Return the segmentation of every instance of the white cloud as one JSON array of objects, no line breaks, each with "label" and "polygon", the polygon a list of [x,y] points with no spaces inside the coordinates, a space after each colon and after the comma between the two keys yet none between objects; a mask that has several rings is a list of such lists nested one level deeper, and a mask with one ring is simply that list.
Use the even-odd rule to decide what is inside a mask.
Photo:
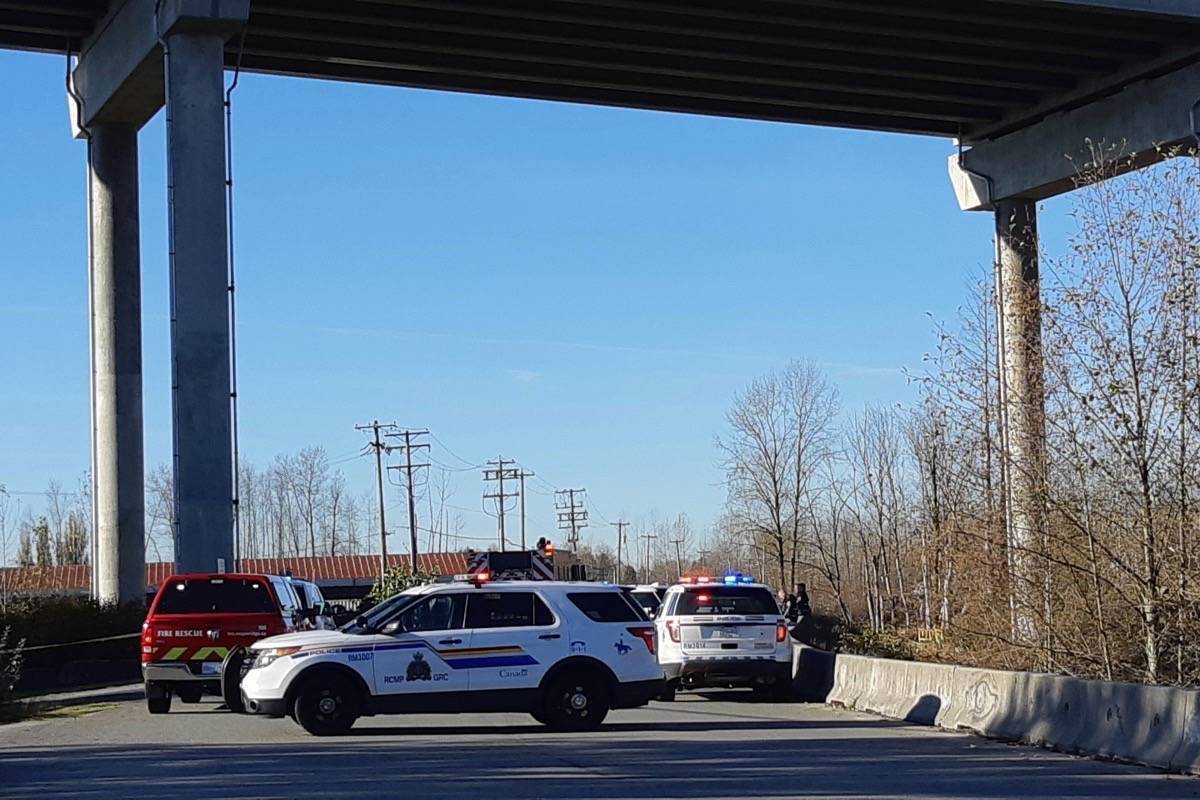
[{"label": "white cloud", "polygon": [[523,383],[529,383],[541,377],[541,373],[535,371],[523,369],[510,369],[504,371],[514,380]]}]

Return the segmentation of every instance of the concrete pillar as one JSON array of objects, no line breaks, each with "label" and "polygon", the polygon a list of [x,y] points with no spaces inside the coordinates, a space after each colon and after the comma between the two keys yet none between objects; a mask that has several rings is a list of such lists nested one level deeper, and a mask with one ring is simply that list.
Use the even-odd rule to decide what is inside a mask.
[{"label": "concrete pillar", "polygon": [[174,526],[176,568],[181,571],[213,571],[223,564],[233,570],[231,401],[224,123],[223,118],[223,36],[206,31],[172,33],[167,37],[166,76],[169,188],[170,273],[171,277],[175,521]]},{"label": "concrete pillar", "polygon": [[[1022,548],[1038,547],[1046,530],[1046,443],[1044,381],[1041,336],[1041,304],[1035,200],[1011,199],[996,202],[997,274],[1000,332],[999,341],[1003,394],[1003,430],[1006,442],[1007,495],[1012,576],[1017,608],[1032,604],[1039,578],[1026,568],[1029,559],[1022,556]],[[1015,611],[1016,634],[1027,637],[1032,634],[1029,614]]]},{"label": "concrete pillar", "polygon": [[137,126],[112,123],[92,127],[89,152],[92,271],[90,282],[93,325],[92,339],[94,451],[93,500],[95,507],[95,588],[98,599],[108,602],[144,601],[145,588],[141,320]]}]

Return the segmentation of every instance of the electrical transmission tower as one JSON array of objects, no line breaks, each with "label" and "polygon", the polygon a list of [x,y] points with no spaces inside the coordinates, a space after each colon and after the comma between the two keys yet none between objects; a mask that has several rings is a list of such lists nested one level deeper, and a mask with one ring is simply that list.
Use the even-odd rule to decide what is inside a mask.
[{"label": "electrical transmission tower", "polygon": [[[506,506],[507,499],[518,497],[518,492],[505,492],[505,481],[520,480],[520,471],[514,467],[516,461],[499,457],[495,460],[488,461],[483,473],[485,483],[495,482],[497,487],[495,492],[485,492],[483,496],[485,513],[496,517],[498,521],[498,532],[501,552],[506,550],[505,514],[513,509]],[[490,499],[494,501],[495,513],[488,511],[486,501]]]},{"label": "electrical transmission tower", "polygon": [[414,575],[418,572],[418,535],[415,498],[414,470],[427,467],[429,463],[413,464],[413,450],[430,449],[430,444],[414,441],[418,438],[429,434],[429,430],[405,430],[390,432],[387,436],[403,440],[403,444],[397,444],[392,449],[404,451],[405,464],[388,466],[388,471],[395,471],[404,475],[403,481],[407,494],[410,541],[410,558],[411,570]]},{"label": "electrical transmission tower", "polygon": [[373,440],[367,444],[375,453],[379,510],[380,538],[380,576],[382,580],[386,572],[387,566],[387,549],[382,456],[386,453],[390,453],[393,448],[383,443],[381,436],[381,431],[388,433],[396,430],[398,426],[394,423],[382,424],[376,419],[371,423],[354,426],[357,431],[373,431]]},{"label": "electrical transmission tower", "polygon": [[567,489],[559,490],[555,492],[558,528],[569,532],[569,540],[572,552],[577,550],[579,532],[582,528],[587,527],[588,513],[584,507],[586,489]]}]

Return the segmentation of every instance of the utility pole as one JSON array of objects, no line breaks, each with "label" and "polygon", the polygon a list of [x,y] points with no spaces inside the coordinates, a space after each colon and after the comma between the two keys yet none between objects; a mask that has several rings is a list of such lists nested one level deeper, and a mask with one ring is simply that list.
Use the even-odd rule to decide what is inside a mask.
[{"label": "utility pole", "polygon": [[678,575],[682,576],[684,571],[682,565],[681,546],[684,541],[685,540],[678,538],[670,540],[675,547],[677,562],[677,567]]},{"label": "utility pole", "polygon": [[526,516],[525,493],[525,479],[528,477],[534,477],[535,473],[527,471],[522,468],[518,476],[520,480],[520,487],[519,491],[520,499],[521,527],[521,547],[522,551],[527,550],[526,533]]},{"label": "utility pole", "polygon": [[643,534],[639,537],[646,541],[645,550],[645,557],[643,575],[643,582],[648,583],[648,579],[651,568],[651,550],[650,541],[657,538],[657,534]]},{"label": "utility pole", "polygon": [[569,531],[569,539],[572,552],[577,550],[579,531],[587,525],[588,513],[584,507],[586,489],[565,489],[556,491],[556,505],[558,524],[558,529]]},{"label": "utility pole", "polygon": [[[499,534],[500,550],[506,551],[506,533],[505,529],[506,499],[518,496],[516,492],[505,492],[504,481],[518,479],[518,470],[514,467],[515,461],[498,456],[496,460],[488,461],[483,473],[484,482],[496,481],[498,485],[496,492],[483,494],[483,500],[492,499],[495,503]],[[485,502],[484,508],[485,512],[491,514],[487,510]]]},{"label": "utility pole", "polygon": [[405,464],[398,466],[388,466],[389,470],[404,471],[407,494],[410,540],[410,560],[411,570],[414,575],[418,572],[418,538],[413,470],[429,466],[429,464],[413,464],[412,455],[414,450],[424,449],[428,450],[430,445],[426,443],[416,443],[412,440],[417,437],[428,435],[428,430],[405,430],[386,434],[392,437],[403,438],[404,444],[398,445],[393,449],[402,449],[405,454]]},{"label": "utility pole", "polygon": [[619,519],[618,521],[610,524],[617,529],[616,568],[616,575],[614,579],[614,583],[621,583],[622,567],[622,546],[625,535],[625,529],[630,523]]},{"label": "utility pole", "polygon": [[380,437],[380,430],[394,431],[397,427],[394,423],[388,424],[382,424],[376,419],[371,423],[354,426],[357,431],[373,431],[373,441],[368,445],[374,450],[375,454],[379,510],[380,534],[380,578],[383,579],[387,568],[387,550],[382,456],[385,451],[390,452],[391,448],[383,443]]}]

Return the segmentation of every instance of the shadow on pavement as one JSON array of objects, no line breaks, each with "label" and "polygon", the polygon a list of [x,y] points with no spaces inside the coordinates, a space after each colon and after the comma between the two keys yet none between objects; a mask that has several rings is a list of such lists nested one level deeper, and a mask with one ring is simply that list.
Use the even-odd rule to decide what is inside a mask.
[{"label": "shadow on pavement", "polygon": [[[1179,798],[1200,796],[1200,780],[1164,777],[1150,771],[1046,754],[1033,749],[995,745],[964,736],[926,736],[860,721],[852,724],[814,722],[799,726],[757,721],[742,723],[613,724],[597,734],[526,736],[542,729],[534,726],[387,728],[338,739],[298,738],[294,741],[232,745],[216,743],[10,747],[0,750],[0,785],[6,798],[185,798],[237,796],[307,798],[412,796],[426,800],[454,797],[528,798],[756,797],[957,798]],[[659,735],[631,737],[611,734],[651,730]],[[475,741],[456,734],[466,733],[487,735]],[[387,740],[387,736],[414,736],[406,741]]]}]

